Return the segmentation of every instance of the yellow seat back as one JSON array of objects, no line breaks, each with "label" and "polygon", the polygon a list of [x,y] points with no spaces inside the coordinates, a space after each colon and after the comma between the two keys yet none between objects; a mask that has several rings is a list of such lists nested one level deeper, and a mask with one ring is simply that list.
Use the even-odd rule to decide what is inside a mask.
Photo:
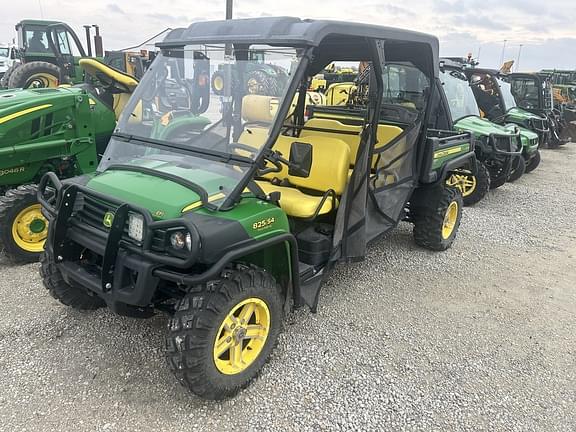
[{"label": "yellow seat back", "polygon": [[349,99],[350,94],[357,86],[353,83],[334,83],[329,86],[325,93],[326,97],[326,105],[337,106],[346,105]]}]

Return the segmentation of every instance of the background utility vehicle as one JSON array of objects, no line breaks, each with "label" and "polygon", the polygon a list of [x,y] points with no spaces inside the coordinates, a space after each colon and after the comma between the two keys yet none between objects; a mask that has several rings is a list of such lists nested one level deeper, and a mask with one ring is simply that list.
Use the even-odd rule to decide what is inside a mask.
[{"label": "background utility vehicle", "polygon": [[[544,145],[549,137],[549,131],[547,127],[547,118],[518,107],[511,92],[511,85],[500,76],[497,71],[477,68],[473,69],[466,69],[465,72],[470,82],[479,107],[485,118],[495,123],[508,127],[519,127],[522,144],[522,154],[525,164],[524,171],[521,166],[520,171],[531,172],[540,164],[540,154],[538,149],[540,144]],[[516,168],[514,164],[512,178],[516,176]],[[521,163],[521,159],[517,159],[517,163]]]},{"label": "background utility vehicle", "polygon": [[94,59],[81,59],[80,64],[89,81],[79,85],[54,89],[18,89],[0,90],[0,247],[13,262],[27,262],[38,260],[48,233],[46,219],[42,216],[36,196],[36,186],[43,174],[50,171],[55,172],[59,178],[66,178],[94,171],[116,124],[116,119],[137,84],[136,79],[113,69]]},{"label": "background utility vehicle", "polygon": [[534,73],[513,73],[506,76],[511,85],[511,91],[518,106],[524,109],[542,116],[546,117],[548,121],[548,129],[550,130],[549,139],[547,143],[547,148],[556,148],[569,142],[571,138],[564,136],[565,132],[566,124],[559,110],[554,107],[553,92],[552,84],[547,77]]},{"label": "background utility vehicle", "polygon": [[[476,157],[480,163],[475,180],[471,184],[469,193],[464,193],[468,198],[470,204],[477,202],[485,195],[488,186],[493,189],[501,186],[507,182],[510,178],[515,159],[520,158],[522,149],[519,131],[495,124],[480,116],[480,111],[469,83],[463,72],[461,65],[444,59],[441,65],[441,78],[449,110],[450,121],[454,129],[458,131],[470,131],[474,136]],[[523,164],[516,163],[521,169]]]},{"label": "background utility vehicle", "polygon": [[[320,285],[336,263],[364,259],[367,245],[407,217],[414,225],[415,242],[430,249],[443,250],[451,246],[461,222],[462,199],[459,191],[444,184],[450,169],[475,162],[469,135],[426,130],[432,100],[429,89],[438,86],[438,40],[432,36],[385,27],[329,21],[301,20],[287,17],[205,22],[174,30],[159,45],[161,52],[129,100],[96,173],[61,182],[50,172],[43,179],[38,192],[51,225],[40,272],[47,290],[63,303],[80,310],[107,306],[118,314],[147,317],[162,309],[171,315],[166,336],[166,354],[169,366],[182,384],[203,398],[218,399],[235,394],[257,374],[272,351],[282,327],[283,314],[291,305],[317,307]],[[350,125],[334,117],[309,126],[305,104],[310,79],[332,61],[372,61],[375,66],[368,93],[369,103],[360,124]],[[248,93],[245,86],[227,84],[244,82],[251,48],[264,51],[267,59],[289,77],[278,97]],[[420,72],[416,107],[406,107],[383,100],[385,59],[415,66]],[[200,83],[209,82],[210,69],[221,65],[226,78],[223,98],[211,93],[204,115],[212,122],[200,133],[195,126]],[[177,97],[175,106],[162,98],[168,84]],[[380,115],[386,105],[395,115],[389,122]],[[50,185],[57,190],[57,199],[50,199]],[[225,60],[227,49],[231,49],[233,61]]]}]

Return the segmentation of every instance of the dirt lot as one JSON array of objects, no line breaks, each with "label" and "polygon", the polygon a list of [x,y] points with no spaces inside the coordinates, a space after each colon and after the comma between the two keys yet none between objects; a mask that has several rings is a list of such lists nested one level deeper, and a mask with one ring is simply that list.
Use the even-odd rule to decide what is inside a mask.
[{"label": "dirt lot", "polygon": [[0,431],[89,431],[355,430],[576,430],[576,234],[573,227],[576,214],[576,144],[559,150],[544,150],[540,169],[491,193],[486,201],[466,210],[459,236],[453,248],[445,253],[430,253],[414,246],[409,225],[404,225],[370,248],[366,262],[336,269],[324,287],[316,316],[303,309],[289,316],[277,350],[257,381],[234,399],[218,403],[201,401],[183,390],[173,378],[164,363],[162,352],[165,316],[145,321],[117,317],[104,310],[83,314],[67,308],[50,298],[38,278],[38,265],[15,267],[0,262],[0,394]]}]

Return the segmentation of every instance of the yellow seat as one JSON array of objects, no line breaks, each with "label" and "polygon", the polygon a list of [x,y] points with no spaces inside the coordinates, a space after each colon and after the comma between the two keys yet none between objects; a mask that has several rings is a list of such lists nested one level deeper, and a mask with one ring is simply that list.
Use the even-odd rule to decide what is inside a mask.
[{"label": "yellow seat", "polygon": [[347,104],[350,96],[352,92],[356,89],[356,85],[350,81],[346,83],[335,83],[330,85],[326,91],[326,105],[335,106],[342,106]]},{"label": "yellow seat", "polygon": [[[290,216],[298,218],[309,218],[313,216],[320,205],[323,198],[322,196],[314,196],[306,194],[295,188],[275,185],[267,181],[257,181],[257,183],[267,195],[273,192],[277,191],[281,193],[280,204],[281,208]],[[327,198],[318,213],[320,215],[326,214],[331,211],[333,206],[337,207],[338,201],[333,203],[332,198]]]}]

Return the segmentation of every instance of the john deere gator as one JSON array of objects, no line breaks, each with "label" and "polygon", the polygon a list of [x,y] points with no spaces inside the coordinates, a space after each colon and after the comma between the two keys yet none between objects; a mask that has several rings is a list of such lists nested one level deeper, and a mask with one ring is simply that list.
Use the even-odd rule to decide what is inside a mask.
[{"label": "john deere gator", "polygon": [[[412,222],[415,243],[432,250],[444,250],[452,245],[460,225],[462,210],[461,192],[444,183],[451,170],[476,163],[469,134],[428,130],[428,120],[438,84],[438,39],[424,34],[373,25],[285,17],[203,22],[172,31],[158,46],[162,51],[131,97],[96,172],[61,181],[52,172],[44,175],[38,193],[50,225],[41,272],[47,290],[64,304],[77,309],[94,309],[105,306],[120,314],[147,318],[160,310],[169,313],[165,349],[168,365],[180,383],[202,398],[219,399],[235,394],[255,377],[270,356],[282,327],[284,313],[294,306],[317,307],[320,287],[337,263],[363,260],[367,245],[404,220]],[[336,117],[316,119],[305,116],[308,81],[332,61],[371,61],[374,66],[368,89],[369,102],[357,124]],[[246,82],[248,55],[253,46],[264,51],[267,61],[282,69],[289,78],[275,95],[251,93],[241,83]],[[407,106],[383,98],[386,60],[413,66],[420,71],[418,94],[412,94],[418,104]],[[205,115],[211,123],[200,131],[180,120],[195,117],[200,83],[209,82],[207,75],[221,66],[225,76],[223,96],[210,94]],[[380,114],[386,105],[394,116],[389,121]],[[164,96],[173,93],[176,106]],[[159,128],[177,133],[159,133]]]}]

